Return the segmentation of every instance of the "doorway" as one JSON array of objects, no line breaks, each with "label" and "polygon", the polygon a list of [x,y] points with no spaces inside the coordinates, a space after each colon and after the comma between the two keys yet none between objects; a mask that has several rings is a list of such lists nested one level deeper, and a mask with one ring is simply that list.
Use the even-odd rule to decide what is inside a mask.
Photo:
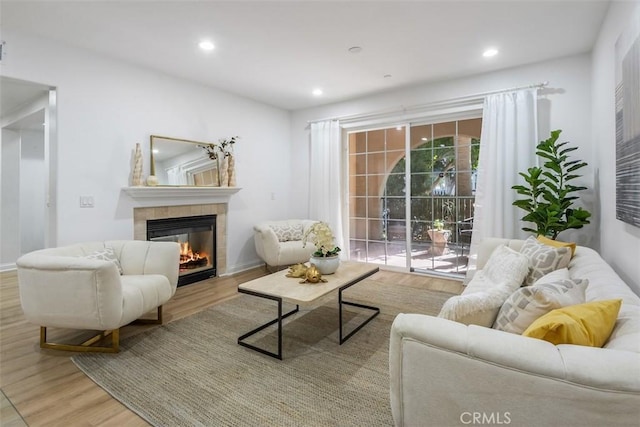
[{"label": "doorway", "polygon": [[1,114],[0,164],[1,209],[0,216],[0,271],[14,269],[17,258],[25,253],[56,245],[53,181],[52,155],[55,144],[56,114],[56,89],[45,85],[2,77],[0,83],[2,89],[0,97]]}]

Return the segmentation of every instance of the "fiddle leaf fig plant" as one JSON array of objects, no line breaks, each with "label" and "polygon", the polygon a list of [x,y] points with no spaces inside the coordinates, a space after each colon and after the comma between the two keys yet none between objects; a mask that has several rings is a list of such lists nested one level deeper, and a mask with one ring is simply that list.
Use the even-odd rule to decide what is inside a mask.
[{"label": "fiddle leaf fig plant", "polygon": [[524,178],[526,185],[516,185],[511,188],[524,197],[513,202],[513,205],[528,212],[521,220],[535,224],[536,228],[523,227],[522,230],[555,239],[561,231],[569,229],[578,229],[589,223],[590,212],[582,208],[573,208],[573,202],[579,198],[575,193],[588,188],[570,184],[570,182],[580,177],[576,172],[588,164],[579,160],[569,160],[568,154],[579,147],[568,147],[569,142],[557,142],[562,130],[556,130],[551,132],[550,138],[539,143],[536,148],[536,154],[544,159],[543,167],[530,167],[527,171],[518,173]]}]

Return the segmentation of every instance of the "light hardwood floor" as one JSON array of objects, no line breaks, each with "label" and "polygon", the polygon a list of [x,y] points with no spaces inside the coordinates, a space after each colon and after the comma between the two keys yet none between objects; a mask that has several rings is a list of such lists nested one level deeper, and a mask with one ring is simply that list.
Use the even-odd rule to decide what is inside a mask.
[{"label": "light hardwood floor", "polygon": [[[39,327],[25,321],[20,305],[16,272],[0,273],[0,388],[9,401],[2,401],[0,425],[23,425],[21,418],[30,426],[149,426],[146,422],[96,385],[77,368],[69,358],[76,353],[39,349]],[[237,296],[237,285],[266,274],[264,268],[257,268],[233,276],[211,279],[179,288],[174,296],[164,307],[165,323],[189,316],[215,304]],[[410,283],[415,281],[424,286],[426,280],[430,289],[460,294],[462,290],[461,282],[442,279],[434,279],[414,274],[381,271],[371,278],[388,283]],[[84,332],[51,329],[50,339],[81,341],[91,335]],[[121,339],[158,326],[140,325],[130,325],[121,329]]]}]

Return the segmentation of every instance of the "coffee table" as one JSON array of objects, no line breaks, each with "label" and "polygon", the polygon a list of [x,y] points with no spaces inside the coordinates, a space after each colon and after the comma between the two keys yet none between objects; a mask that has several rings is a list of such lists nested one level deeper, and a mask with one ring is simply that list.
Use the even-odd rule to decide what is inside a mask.
[{"label": "coffee table", "polygon": [[[342,261],[340,266],[334,274],[322,276],[329,282],[313,284],[307,283],[300,284],[301,279],[284,277],[289,271],[283,270],[239,285],[238,292],[276,301],[278,314],[276,318],[242,335],[237,340],[238,344],[272,357],[282,360],[282,320],[298,312],[300,305],[311,305],[320,298],[338,290],[339,321],[339,341],[341,345],[380,313],[380,308],[343,300],[343,291],[379,271],[377,266],[358,262]],[[245,342],[245,339],[277,323],[278,327],[278,348],[276,353]],[[345,335],[343,328],[343,318],[342,313],[344,304],[372,311],[373,314]],[[296,304],[296,308],[284,314],[282,310],[283,301]]]}]

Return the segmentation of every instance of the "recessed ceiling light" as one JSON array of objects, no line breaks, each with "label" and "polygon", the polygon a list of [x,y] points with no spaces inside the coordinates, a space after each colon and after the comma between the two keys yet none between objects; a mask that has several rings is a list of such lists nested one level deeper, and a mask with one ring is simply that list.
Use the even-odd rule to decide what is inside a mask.
[{"label": "recessed ceiling light", "polygon": [[398,126],[397,125],[396,130],[401,130],[404,128],[402,126]]},{"label": "recessed ceiling light", "polygon": [[209,51],[213,50],[215,46],[214,45],[211,41],[206,40],[202,40],[198,45],[202,50]]},{"label": "recessed ceiling light", "polygon": [[353,54],[356,54],[361,52],[362,51],[362,47],[358,46],[354,46],[350,48],[349,47],[348,51]]},{"label": "recessed ceiling light", "polygon": [[312,93],[315,96],[319,96],[323,94],[323,93],[322,89],[317,88],[313,90]]},{"label": "recessed ceiling light", "polygon": [[159,150],[158,149],[154,149],[151,151],[155,154],[159,153]]},{"label": "recessed ceiling light", "polygon": [[422,137],[421,140],[424,141],[428,141],[428,138],[426,137]]},{"label": "recessed ceiling light", "polygon": [[498,50],[494,48],[489,48],[483,52],[483,57],[492,57],[498,54]]}]

